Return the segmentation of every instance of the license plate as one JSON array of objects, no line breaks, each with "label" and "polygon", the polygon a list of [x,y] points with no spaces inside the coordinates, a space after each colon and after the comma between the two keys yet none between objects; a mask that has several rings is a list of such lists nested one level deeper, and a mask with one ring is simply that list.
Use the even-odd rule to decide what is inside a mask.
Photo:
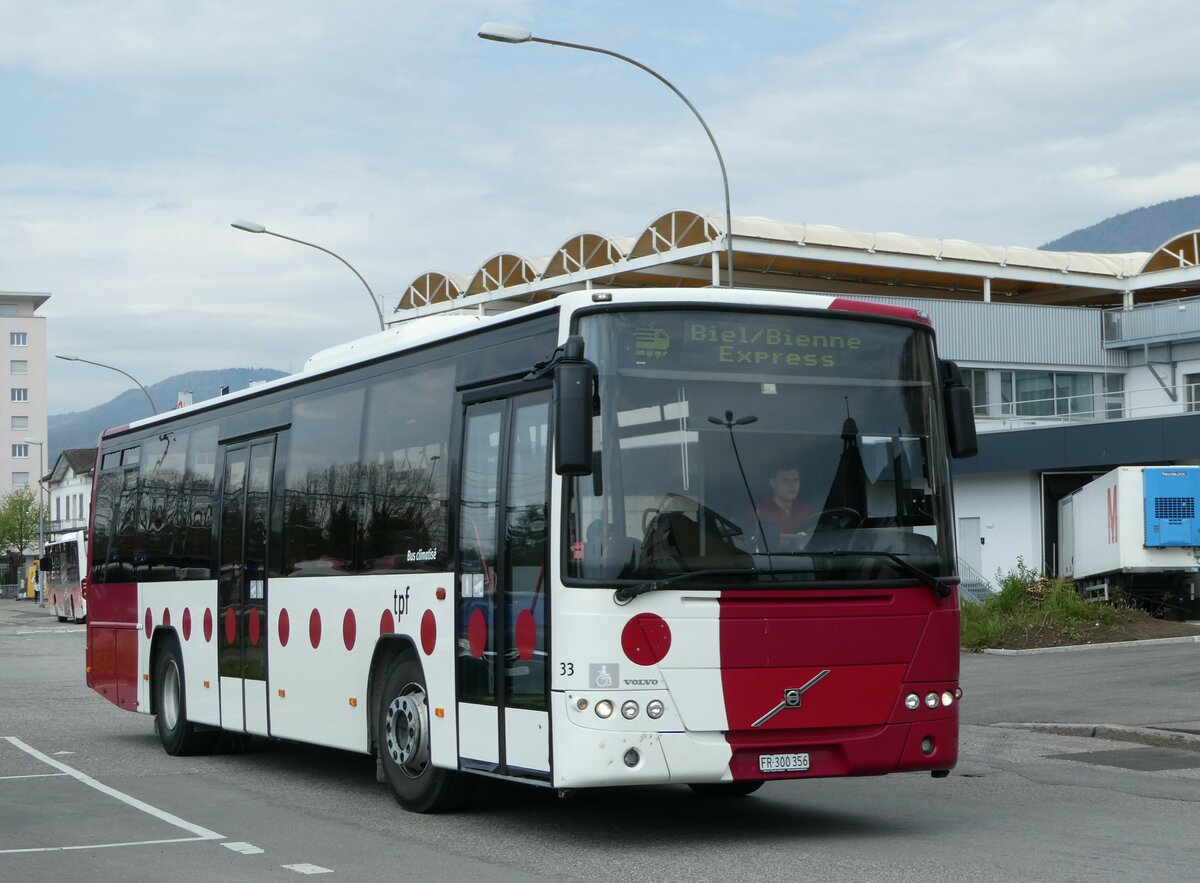
[{"label": "license plate", "polygon": [[802,771],[808,770],[810,766],[809,753],[794,753],[792,754],[765,754],[759,755],[759,769],[761,773],[768,773]]}]

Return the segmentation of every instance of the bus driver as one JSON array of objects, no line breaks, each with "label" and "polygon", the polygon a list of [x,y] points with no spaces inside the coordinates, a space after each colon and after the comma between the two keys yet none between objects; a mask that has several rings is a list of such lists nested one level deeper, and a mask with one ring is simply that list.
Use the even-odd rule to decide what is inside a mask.
[{"label": "bus driver", "polygon": [[755,511],[758,520],[764,525],[770,524],[776,528],[780,534],[797,534],[800,524],[817,513],[812,506],[797,500],[800,489],[800,477],[798,468],[790,465],[783,465],[776,469],[767,480],[772,494],[769,498],[759,503]]}]

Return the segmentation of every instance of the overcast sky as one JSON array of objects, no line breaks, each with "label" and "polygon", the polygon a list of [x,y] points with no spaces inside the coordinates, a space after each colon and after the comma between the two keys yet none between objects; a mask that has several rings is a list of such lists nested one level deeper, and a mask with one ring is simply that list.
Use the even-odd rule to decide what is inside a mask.
[{"label": "overcast sky", "polygon": [[333,250],[354,264],[391,309],[409,282],[427,269],[468,275],[496,251],[545,256],[581,230],[631,236],[667,209],[723,212],[719,173],[704,133],[676,97],[644,73],[611,58],[543,45],[505,46],[475,38],[482,21],[516,22],[546,37],[598,45],[633,56],[671,79],[703,113],[726,156],[734,214],[1033,247],[1131,208],[1200,193],[1199,15],[1186,2],[961,0],[734,0],[559,2],[240,0],[182,3],[171,0],[0,0],[0,290],[47,292],[50,413],[89,409],[128,388],[117,373],[54,360],[53,353],[71,353],[124,368],[148,385],[182,371],[228,367],[300,368],[308,354],[378,328],[366,291],[347,269],[314,249],[229,228],[241,217]]}]

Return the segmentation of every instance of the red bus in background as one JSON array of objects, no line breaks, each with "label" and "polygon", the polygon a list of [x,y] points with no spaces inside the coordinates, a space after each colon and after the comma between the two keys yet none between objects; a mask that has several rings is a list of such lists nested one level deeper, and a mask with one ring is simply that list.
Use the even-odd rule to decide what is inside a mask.
[{"label": "red bus in background", "polygon": [[43,585],[43,596],[51,607],[60,622],[84,622],[87,616],[86,587],[87,561],[87,533],[81,530],[63,534],[57,539],[46,544],[41,561]]},{"label": "red bus in background", "polygon": [[766,782],[922,770],[946,776],[958,753],[959,614],[949,458],[975,452],[972,404],[955,365],[938,359],[928,318],[916,310],[812,294],[717,288],[576,291],[500,314],[421,317],[314,357],[295,375],[108,431],[101,440],[93,503],[87,683],[120,707],[155,716],[159,738],[171,755],[207,751],[220,731],[301,741],[375,755],[400,805],[419,813],[450,809],[482,774],[556,789],[679,782],[704,793],[748,794]]}]

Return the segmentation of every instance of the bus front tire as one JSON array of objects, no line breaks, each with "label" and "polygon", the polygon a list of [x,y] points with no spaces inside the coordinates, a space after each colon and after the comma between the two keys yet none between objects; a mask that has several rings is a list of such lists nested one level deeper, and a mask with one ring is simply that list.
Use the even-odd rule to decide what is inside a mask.
[{"label": "bus front tire", "polygon": [[468,785],[462,773],[433,766],[430,757],[429,713],[425,681],[420,663],[410,654],[398,660],[389,670],[380,696],[376,724],[377,749],[385,778],[397,802],[406,810],[419,813],[435,813],[453,810],[465,800]]},{"label": "bus front tire", "polygon": [[181,655],[175,640],[169,640],[163,647],[158,657],[155,672],[155,727],[161,742],[167,753],[173,756],[183,756],[205,753],[210,750],[216,735],[215,731],[200,731],[187,719],[185,685]]}]

